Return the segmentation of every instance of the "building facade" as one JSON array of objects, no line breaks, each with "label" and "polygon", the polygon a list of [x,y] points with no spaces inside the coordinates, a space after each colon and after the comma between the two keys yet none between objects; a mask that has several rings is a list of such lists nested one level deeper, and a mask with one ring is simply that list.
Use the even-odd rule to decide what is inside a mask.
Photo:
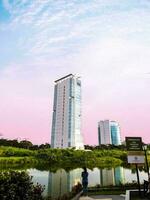
[{"label": "building facade", "polygon": [[105,121],[100,121],[98,124],[98,137],[99,145],[103,144],[105,145],[110,144],[117,145],[121,145],[120,127],[119,125],[116,121],[104,120]]},{"label": "building facade", "polygon": [[53,114],[52,124],[51,139],[51,147],[54,148],[63,148],[74,147],[78,149],[83,149],[84,145],[83,144],[83,139],[81,133],[81,83],[80,78],[74,75],[70,74],[66,76],[59,79],[55,81],[54,93]]},{"label": "building facade", "polygon": [[112,144],[117,145],[121,145],[121,140],[120,131],[120,127],[118,123],[114,121],[112,121],[110,122],[111,132],[111,136]]}]

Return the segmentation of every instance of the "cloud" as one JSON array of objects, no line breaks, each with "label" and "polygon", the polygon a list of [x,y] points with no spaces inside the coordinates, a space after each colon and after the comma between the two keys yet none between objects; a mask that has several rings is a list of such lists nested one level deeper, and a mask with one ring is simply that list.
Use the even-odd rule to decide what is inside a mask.
[{"label": "cloud", "polygon": [[[3,23],[1,30],[2,35],[0,42],[3,43],[4,35],[12,37],[6,37],[10,44],[12,40],[17,46],[9,48],[10,53],[6,52],[5,64],[0,72],[0,86],[3,111],[5,115],[5,119],[10,116],[11,120],[16,124],[19,116],[22,115],[29,126],[32,118],[36,126],[32,128],[36,132],[40,125],[45,123],[45,115],[48,123],[45,135],[49,133],[50,126],[53,95],[53,84],[54,80],[69,73],[76,73],[81,75],[82,84],[83,108],[83,128],[89,137],[93,130],[96,138],[96,124],[98,120],[105,118],[119,119],[124,126],[126,131],[130,129],[137,130],[132,123],[125,125],[126,116],[128,116],[128,121],[135,121],[132,107],[134,108],[137,116],[141,113],[143,117],[149,108],[149,95],[148,91],[150,82],[149,78],[150,50],[149,44],[150,26],[150,6],[148,1],[134,1],[130,2],[117,0],[69,1],[62,0],[58,1],[46,0],[37,0],[33,1],[25,0],[15,1],[3,0],[5,8],[10,14],[9,20]],[[20,120],[21,125],[16,132],[20,131],[23,124],[24,120]],[[43,114],[42,123],[40,123],[40,112]],[[15,120],[12,113],[16,113]],[[25,106],[26,112],[22,107]],[[143,109],[141,112],[141,103]],[[129,112],[126,111],[129,106]],[[11,54],[16,55],[14,58]],[[29,115],[30,119],[26,120]],[[12,103],[9,105],[10,99]],[[122,116],[125,112],[125,117]],[[34,108],[32,111],[32,104]],[[30,128],[29,132],[32,132]]]},{"label": "cloud", "polygon": [[11,20],[5,25],[5,29],[15,31],[20,33],[18,39],[18,48],[21,48],[25,55],[37,56],[46,54],[50,54],[53,50],[57,56],[63,55],[66,53],[71,52],[70,49],[76,49],[76,51],[80,50],[86,43],[91,41],[96,38],[98,39],[105,37],[105,34],[111,34],[115,36],[130,37],[131,34],[143,34],[143,30],[146,29],[149,33],[149,10],[144,10],[137,5],[131,3],[131,5],[122,1],[90,1],[83,2],[77,1],[51,1],[45,0],[27,1],[14,1],[4,0],[3,2],[5,7],[9,12],[11,16]]}]

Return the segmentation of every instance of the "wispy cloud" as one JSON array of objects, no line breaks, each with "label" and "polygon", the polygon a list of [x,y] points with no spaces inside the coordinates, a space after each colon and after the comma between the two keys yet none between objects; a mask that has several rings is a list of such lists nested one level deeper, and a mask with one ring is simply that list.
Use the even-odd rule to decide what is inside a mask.
[{"label": "wispy cloud", "polygon": [[[48,116],[48,122],[51,119],[50,108],[52,108],[53,90],[53,81],[57,78],[71,72],[80,74],[82,76],[83,88],[83,119],[84,125],[83,129],[89,134],[94,130],[96,136],[96,124],[99,118],[112,117],[119,119],[125,126],[125,131],[128,131],[128,125],[125,125],[125,120],[122,113],[127,111],[123,108],[130,107],[128,115],[129,120],[134,121],[134,113],[131,108],[133,106],[138,117],[139,111],[143,117],[149,108],[149,93],[144,91],[148,91],[150,82],[149,78],[150,54],[150,41],[149,37],[150,33],[150,4],[148,0],[137,1],[115,0],[73,0],[69,1],[65,0],[17,0],[13,1],[7,0],[3,0],[3,6],[9,15],[8,19],[0,23],[0,41],[1,45],[0,49],[2,62],[0,60],[0,88],[3,99],[1,103],[5,112],[5,120],[8,116],[12,116],[11,120],[13,121],[13,117],[8,108],[10,109],[8,100],[12,99],[13,110],[18,116],[22,110],[24,118],[30,114],[35,124],[39,124],[38,112],[43,112],[43,116]],[[143,102],[143,110],[140,112],[140,106],[135,107],[135,101],[137,105]],[[23,113],[22,102],[26,108],[30,113]],[[31,104],[36,101],[35,108],[32,113]],[[136,127],[130,123],[129,127],[137,131]],[[46,133],[49,134],[50,127],[47,126]],[[87,118],[89,111],[92,116]],[[144,120],[148,120],[147,114]],[[0,119],[4,119],[1,114]],[[43,117],[42,122],[46,119]],[[40,107],[38,111],[38,104]]]},{"label": "wispy cloud", "polygon": [[[19,46],[18,48],[23,48],[24,52],[29,55],[35,56],[50,53],[54,50],[56,53],[56,44],[58,48],[59,46],[60,52],[57,47],[58,52],[57,56],[66,53],[70,52],[70,48],[76,48],[77,51],[86,43],[96,38],[97,39],[106,35],[104,34],[112,34],[112,36],[117,35],[115,36],[122,35],[127,36],[133,33],[142,33],[145,28],[149,30],[149,23],[150,18],[148,9],[140,8],[140,4],[144,6],[144,2],[147,6],[147,1],[143,1],[136,4],[125,3],[124,1],[101,1],[103,0],[95,1],[88,1],[84,2],[76,1],[56,1],[44,0],[28,1],[30,0],[22,1],[14,1],[11,4],[9,0],[3,0],[4,6],[7,9],[11,16],[11,20],[6,24],[5,28],[9,30],[15,30],[20,32],[20,34],[17,42]],[[77,40],[80,41],[81,46],[76,47]]]}]

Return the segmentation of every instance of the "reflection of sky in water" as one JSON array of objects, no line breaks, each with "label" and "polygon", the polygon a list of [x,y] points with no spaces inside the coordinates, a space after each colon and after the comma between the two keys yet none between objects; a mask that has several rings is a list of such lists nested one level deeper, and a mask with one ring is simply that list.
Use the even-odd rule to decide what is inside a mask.
[{"label": "reflection of sky in water", "polygon": [[[71,171],[67,173],[66,171],[62,169],[57,171],[56,173],[52,173],[48,171],[42,171],[34,169],[29,169],[28,171],[31,176],[33,176],[33,179],[32,179],[34,183],[40,183],[41,185],[45,185],[45,188],[44,195],[50,194],[56,198],[59,194],[62,195],[70,191],[71,191],[72,187],[78,183],[79,182],[81,182],[81,173],[84,169],[76,169]],[[134,173],[129,169],[125,169],[121,167],[118,167],[114,169],[101,169],[95,168],[92,170],[88,170],[89,176],[88,178],[89,182],[88,186],[94,186],[99,184],[100,186],[117,185],[121,182],[122,183],[132,183],[134,180],[136,183],[137,179],[136,172]],[[141,184],[145,178],[147,181],[147,173],[143,172],[139,172],[140,180]]]},{"label": "reflection of sky in water", "polygon": [[94,170],[88,170],[89,176],[88,178],[89,182],[89,186],[94,186],[98,184],[100,184],[100,170],[97,168],[92,169]]},{"label": "reflection of sky in water", "polygon": [[34,184],[35,183],[39,182],[38,183],[45,186],[44,194],[47,194],[48,184],[49,171],[42,171],[35,169],[29,169],[28,171],[31,176],[33,176],[32,181],[33,179]]},{"label": "reflection of sky in water", "polygon": [[[124,169],[125,177],[126,182],[132,183],[133,181],[136,182],[137,182],[137,175],[135,170],[135,173],[134,173],[129,169]],[[139,172],[140,183],[144,182],[143,181],[143,180],[147,180],[148,178],[148,177],[147,173],[143,172]]]}]

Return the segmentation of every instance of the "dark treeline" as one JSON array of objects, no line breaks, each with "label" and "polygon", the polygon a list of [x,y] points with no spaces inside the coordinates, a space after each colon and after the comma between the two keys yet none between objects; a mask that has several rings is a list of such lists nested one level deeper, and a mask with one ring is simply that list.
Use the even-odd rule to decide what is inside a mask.
[{"label": "dark treeline", "polygon": [[[126,145],[127,144],[116,145],[110,144],[106,145],[102,144],[97,146],[88,145],[84,145],[85,149],[90,150],[106,150],[117,149],[115,150],[119,149],[117,150],[122,150],[126,151],[127,150]],[[145,146],[147,146],[147,150],[150,150],[150,144],[147,144],[143,143],[143,146],[147,145]]]},{"label": "dark treeline", "polygon": [[126,150],[126,145],[122,144],[123,145],[115,145],[111,144],[107,145],[102,144],[98,146],[84,145],[85,149],[92,150],[108,150],[115,149],[122,150]]},{"label": "dark treeline", "polygon": [[50,144],[46,143],[45,144],[37,145],[31,144],[33,143],[27,140],[18,141],[17,139],[12,140],[4,139],[0,139],[0,146],[8,146],[27,149],[33,150],[44,149],[50,148]]},{"label": "dark treeline", "polygon": [[[17,139],[12,140],[4,139],[0,139],[0,146],[8,146],[21,148],[33,150],[46,149],[51,147],[50,144],[46,143],[44,144],[36,145],[32,144],[32,142],[27,140],[23,140],[19,142]],[[84,148],[88,150],[108,150],[113,149],[126,150],[126,145],[117,145],[119,146],[108,144],[110,145],[106,145],[102,144],[103,145],[96,146],[88,145],[84,145]]]},{"label": "dark treeline", "polygon": [[[19,141],[16,139],[12,140],[6,139],[0,139],[0,146],[8,146],[21,148],[33,150],[44,149],[50,148],[51,147],[50,144],[46,143],[44,144],[36,145],[32,144],[32,142],[27,140],[23,140]],[[88,145],[84,145],[84,148],[90,150],[103,150],[101,149],[106,150],[115,149],[126,150],[126,146],[124,145],[117,145],[119,146],[108,144],[110,145],[106,145],[102,144],[103,145],[96,146]]]},{"label": "dark treeline", "polygon": [[[8,146],[21,148],[33,150],[46,149],[51,147],[49,143],[48,143],[37,145],[32,144],[32,142],[27,140],[18,141],[17,139],[12,140],[6,139],[2,139],[4,138],[0,139],[0,146]],[[101,145],[94,146],[90,145],[84,145],[84,148],[87,150],[109,150],[113,149],[124,150],[126,151],[126,146],[125,144],[117,145],[110,144],[108,145],[101,144]],[[150,150],[150,144],[147,144],[147,149]],[[143,145],[145,145],[144,142]]]}]

